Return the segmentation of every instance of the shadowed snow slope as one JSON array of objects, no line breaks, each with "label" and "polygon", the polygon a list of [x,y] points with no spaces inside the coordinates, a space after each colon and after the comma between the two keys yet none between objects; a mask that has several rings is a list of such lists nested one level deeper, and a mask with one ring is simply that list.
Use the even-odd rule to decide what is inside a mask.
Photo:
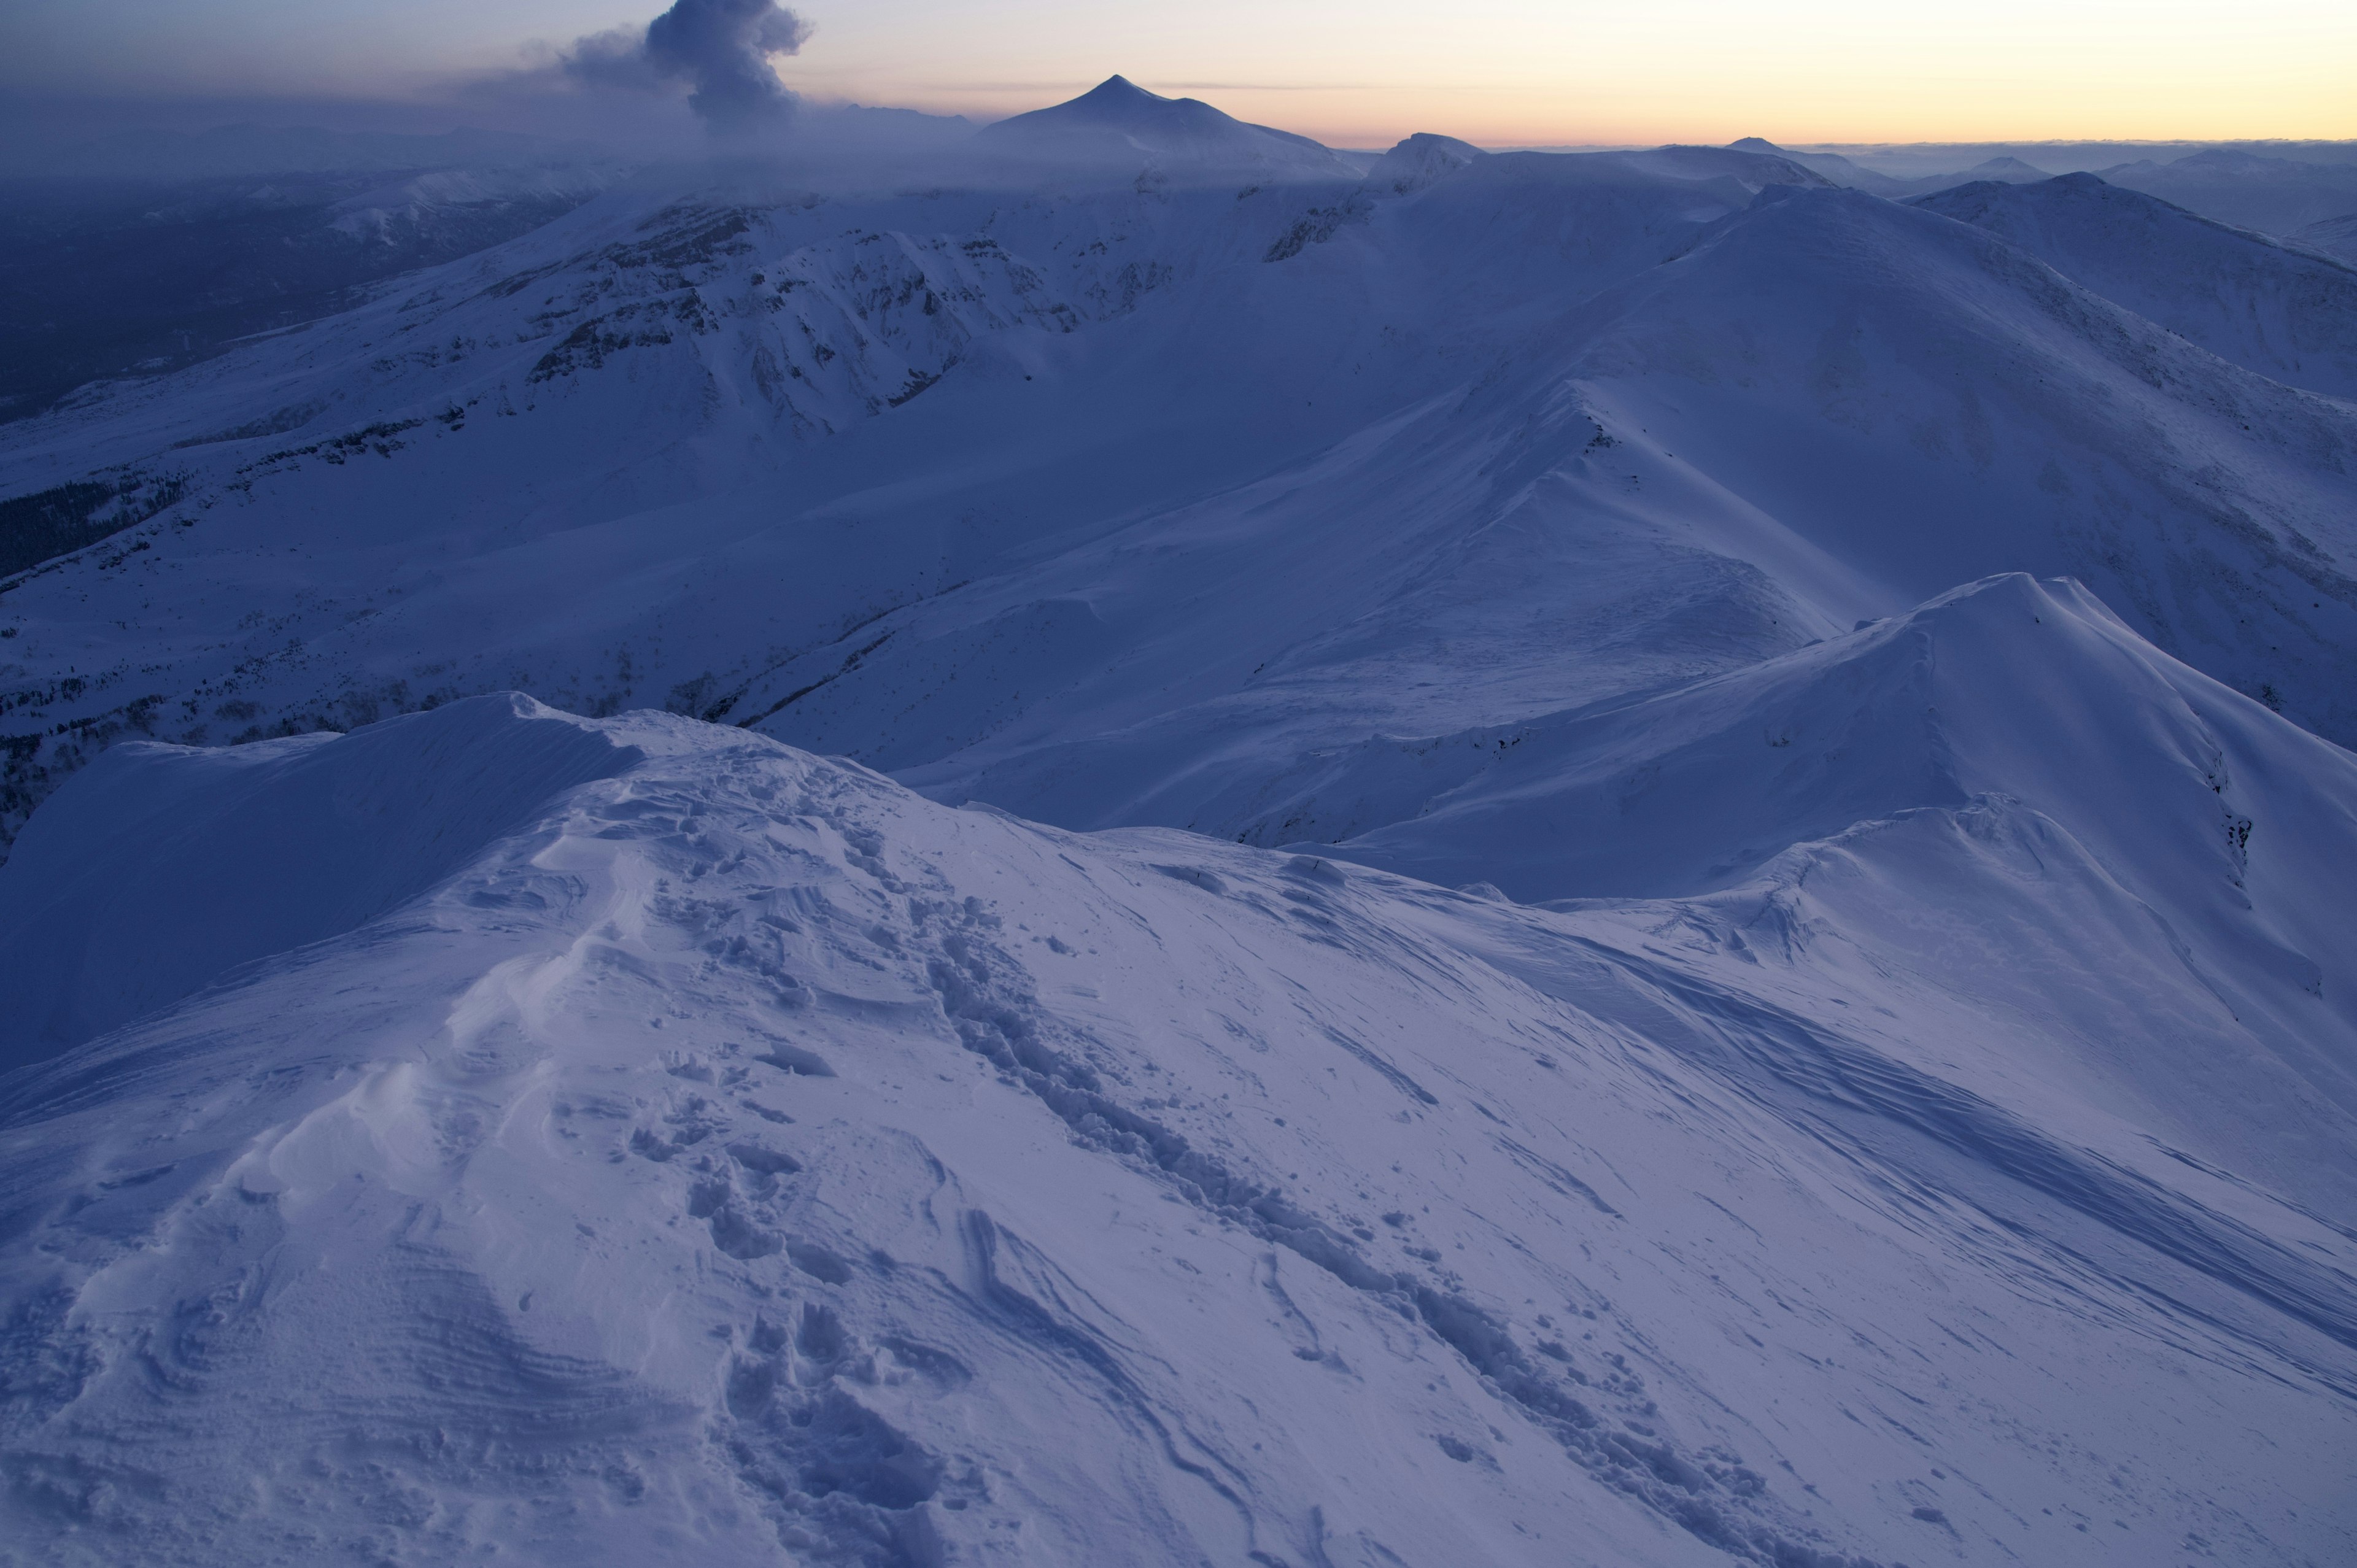
[{"label": "shadowed snow slope", "polygon": [[202,753],[138,742],[110,749],[72,794],[16,846],[17,872],[0,898],[0,992],[12,1000],[0,1022],[0,1071],[41,1058],[180,998],[238,964],[345,932],[410,899],[476,858],[490,842],[536,818],[553,791],[629,768],[637,755],[555,715],[516,722],[539,708],[527,698],[490,696],[465,701],[437,715],[399,717],[339,743],[322,734]]},{"label": "shadowed snow slope", "polygon": [[[2139,1053],[2114,1063],[2121,1093],[2174,1095],[2226,1070],[2212,1026],[2266,1040],[2266,1055],[2298,1066],[2235,1163],[2298,1186],[2300,1163],[2347,1140],[2357,1082],[2343,1041],[2357,1036],[2357,937],[2346,917],[2346,889],[2357,873],[2357,757],[2293,728],[2137,639],[2077,585],[2013,576],[1959,590],[1907,616],[1652,700],[1428,742],[1372,743],[1323,761],[1294,811],[1314,838],[1345,813],[1389,824],[1334,847],[1350,859],[1440,882],[1484,879],[1525,900],[1578,892],[1643,897],[1731,889],[1721,907],[1755,909],[1751,941],[1785,942],[1815,923],[1864,949],[1891,946],[1882,891],[1948,909],[1896,944],[1921,950],[1892,967],[1918,969],[1983,997],[2011,987],[1995,974],[2076,950],[2086,991],[2138,1025]],[[2311,1122],[2319,1101],[2290,1087],[2303,1081],[2341,1111]],[[2088,1040],[2119,1033],[2090,1010]],[[2200,1089],[2178,1109],[2198,1122]]]},{"label": "shadowed snow slope", "polygon": [[[2347,1002],[2286,961],[2238,959],[2201,920],[2259,922],[2287,944],[2350,862],[2345,757],[2154,656],[2074,591],[2008,580],[1760,671],[1800,757],[1832,742],[1807,724],[1864,710],[1853,745],[1910,725],[1960,790],[2014,785],[1869,821],[1708,897],[1553,911],[1160,829],[1081,835],[929,801],[861,768],[681,717],[576,718],[489,699],[274,751],[138,750],[71,780],[37,821],[71,826],[83,865],[29,851],[0,870],[6,910],[60,909],[85,952],[152,940],[141,897],[178,897],[188,930],[245,918],[253,844],[299,851],[336,821],[368,895],[239,946],[235,976],[0,1081],[5,1557],[21,1562],[465,1560],[755,1563],[1764,1563],[2326,1562],[2357,1528],[2341,1460],[2357,1432]],[[2054,718],[2107,726],[2117,770],[2089,781],[2037,725],[1976,760],[2020,662],[2061,671]],[[372,858],[425,841],[437,811],[449,824],[431,888],[371,882]],[[452,802],[445,774],[496,769],[496,805]],[[1664,735],[1713,745],[1710,683]],[[61,1014],[90,1017],[101,971],[59,977]],[[2065,800],[2108,788],[2115,825],[2069,822]],[[2126,884],[2105,857],[2184,837]],[[120,866],[122,897],[89,896],[95,867]]]},{"label": "shadowed snow slope", "polygon": [[1916,208],[1849,188],[1767,146],[1491,156],[1437,136],[1347,156],[1119,81],[861,179],[847,167],[647,171],[519,241],[409,278],[350,313],[0,429],[0,1563],[528,1562],[865,1564],[1261,1563],[1264,1568],[2321,1564],[2357,1533],[2357,446],[2344,269],[2083,179],[1971,188]]},{"label": "shadowed snow slope", "polygon": [[2357,265],[2357,211],[2308,225],[2295,231],[2293,237],[2298,242]]},{"label": "shadowed snow slope", "polygon": [[[0,829],[117,738],[209,743],[305,732],[511,687],[586,713],[659,704],[890,770],[940,800],[979,799],[1076,828],[1154,822],[1271,843],[1273,784],[1308,756],[1385,735],[1439,735],[1642,693],[1759,661],[1996,572],[2071,575],[2168,652],[2334,740],[2357,739],[2357,412],[2201,349],[1985,229],[1846,190],[1776,155],[1726,148],[1477,156],[1435,141],[1403,147],[1376,173],[1158,182],[1163,162],[1124,141],[1120,169],[1035,190],[951,185],[821,195],[768,177],[615,188],[523,241],[426,274],[353,313],[0,432],[6,519],[80,507],[112,540],[38,565],[0,591]],[[2266,370],[2277,259],[2196,229],[2257,269],[2218,349]],[[1155,123],[1181,107],[1125,88],[1104,112]]]},{"label": "shadowed snow slope", "polygon": [[2357,270],[2178,209],[2141,192],[2109,186],[2092,174],[2075,174],[2032,185],[1976,184],[1919,200],[1914,204],[1996,233],[2093,292],[2237,364],[2281,381],[2345,399],[2357,397]]},{"label": "shadowed snow slope", "polygon": [[2107,181],[2147,192],[2222,221],[2284,236],[2357,206],[2357,166],[2273,157],[2229,148],[2212,148],[2162,165],[2145,159],[2100,171]]}]

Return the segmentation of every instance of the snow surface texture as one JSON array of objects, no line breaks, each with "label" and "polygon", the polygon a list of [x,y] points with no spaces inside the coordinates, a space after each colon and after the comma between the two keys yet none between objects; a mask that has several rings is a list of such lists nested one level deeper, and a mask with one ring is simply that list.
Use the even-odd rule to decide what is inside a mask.
[{"label": "snow surface texture", "polygon": [[[2353,274],[2317,253],[2217,227],[2078,179],[2028,186],[2019,222],[1985,196],[1971,222],[1840,188],[1782,157],[1726,148],[1483,156],[1442,138],[1413,140],[1358,174],[1230,121],[1209,164],[1138,150],[1181,105],[1123,88],[1093,128],[1131,159],[1118,183],[1018,160],[975,182],[873,196],[764,178],[688,191],[632,182],[512,244],[424,274],[366,307],[169,378],[108,388],[0,435],[0,491],[83,500],[106,542],[33,567],[0,594],[5,828],[105,744],[137,735],[198,745],[351,725],[453,697],[514,687],[588,714],[658,705],[858,758],[952,803],[976,797],[1074,827],[1160,822],[1269,844],[1291,838],[1275,783],[1319,750],[1526,720],[1754,663],[1999,571],[2076,575],[2146,639],[2334,740],[2357,739],[2357,412],[2344,400]],[[1309,160],[1230,180],[1233,159],[1276,147]]]},{"label": "snow surface texture", "polygon": [[1437,135],[1347,156],[1120,82],[971,140],[941,179],[638,176],[522,240],[404,281],[360,310],[0,431],[0,525],[118,530],[0,587],[7,859],[0,894],[0,1561],[1057,1563],[2327,1563],[2357,1541],[2357,443],[2345,266],[2085,177],[1977,184],[1904,206],[1763,146],[1494,156]]},{"label": "snow surface texture", "polygon": [[[860,768],[664,714],[588,722],[496,695],[312,741],[228,752],[119,746],[65,789],[0,876],[0,920],[43,931],[55,1016],[104,1008],[112,977],[74,961],[145,940],[156,905],[228,928],[178,1003],[74,1050],[17,1040],[4,1133],[9,1561],[457,1561],[494,1546],[538,1561],[1453,1563],[2330,1562],[2356,1530],[2342,1461],[2357,1434],[2357,1243],[2321,1217],[2351,1211],[2350,1002],[2278,944],[2298,939],[2349,973],[2337,900],[2357,859],[2357,762],[2142,646],[2072,589],[2007,579],[1926,613],[1964,639],[2050,625],[2061,688],[2098,706],[2126,682],[2136,745],[2039,716],[2016,731],[2043,800],[1987,792],[1856,823],[1715,896],[1557,911],[1160,830],[1084,835],[929,802]],[[1846,711],[1850,746],[1902,773],[1922,725],[1870,672],[1898,632],[1784,674],[1803,711]],[[430,823],[445,878],[390,908],[363,844],[404,867]],[[264,822],[290,915],[259,932],[246,884]],[[2124,798],[2089,759],[2144,777]]]}]

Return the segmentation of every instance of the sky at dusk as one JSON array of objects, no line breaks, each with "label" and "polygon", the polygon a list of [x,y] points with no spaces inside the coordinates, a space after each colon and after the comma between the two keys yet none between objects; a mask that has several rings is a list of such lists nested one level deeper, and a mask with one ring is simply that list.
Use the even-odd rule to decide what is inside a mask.
[{"label": "sky at dusk", "polygon": [[[1198,0],[1192,5],[1023,0],[986,6],[932,0],[812,0],[792,7],[813,28],[802,52],[772,62],[787,85],[813,101],[848,100],[994,118],[1069,97],[1117,70],[1162,93],[1202,97],[1236,114],[1350,145],[1382,145],[1420,129],[1495,145],[1722,141],[1751,134],[1790,143],[2062,139],[2343,138],[2357,134],[2357,7],[2347,1],[2001,0],[1955,6],[1807,0],[1775,7],[1722,0],[1608,4],[1471,0],[1446,8],[1386,0]],[[579,37],[644,23],[662,6],[606,0],[14,0],[0,25],[0,88],[20,102],[83,100],[268,115],[274,103],[315,118],[340,103],[412,117],[421,128],[497,116],[502,82],[533,80]]]}]

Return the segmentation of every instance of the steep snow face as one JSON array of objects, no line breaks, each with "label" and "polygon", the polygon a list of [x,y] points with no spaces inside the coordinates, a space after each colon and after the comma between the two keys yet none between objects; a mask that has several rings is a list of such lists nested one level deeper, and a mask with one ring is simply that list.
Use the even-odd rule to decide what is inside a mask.
[{"label": "steep snow face", "polygon": [[[2352,639],[2356,411],[2243,371],[2091,294],[1983,231],[1853,192],[1796,192],[1744,215],[1685,255],[1584,306],[1564,334],[1576,375],[1613,384],[1652,438],[1852,567],[1922,598],[2001,568],[2077,575],[2167,650],[2237,689],[2280,704],[2330,736],[2357,735]],[[2179,526],[2200,530],[2200,569],[2180,554]]]},{"label": "steep snow face", "polygon": [[[2245,442],[2245,423],[2323,454],[2348,450],[2349,420],[2333,407],[2240,374],[1968,230],[1867,200],[1811,213],[1797,201],[1749,213],[1686,257],[1597,299],[1589,319],[1547,325],[1522,364],[1480,395],[1418,410],[1319,462],[1114,535],[1103,545],[882,618],[838,651],[792,667],[772,732],[891,768],[940,799],[980,798],[1074,825],[1159,821],[1265,844],[1361,832],[1415,813],[1435,791],[1319,793],[1329,753],[1395,748],[1398,736],[1499,733],[1544,715],[1614,702],[1785,651],[1891,609],[1891,588],[1921,593],[2011,559],[2083,574],[2215,669],[2228,637],[2240,644],[2242,689],[2282,703],[2292,689],[2287,650],[2301,650],[2304,701],[2333,704],[2346,689],[2346,566],[2348,489],[2330,469],[2278,489],[2286,467],[2255,466],[2240,505],[2274,520],[2266,534],[2220,516],[2223,491],[2203,457]],[[1393,244],[1387,225],[1475,237],[1472,194],[1517,167],[1501,156],[1377,220],[1368,242]],[[2208,558],[2237,564],[2233,578],[2177,572],[2169,541],[2135,530],[2137,516],[2208,515]],[[1493,209],[1520,231],[1474,255],[1554,258],[1526,184]],[[2206,384],[2265,407],[2190,407],[2154,384]],[[1565,342],[1594,342],[1575,380],[1561,377]],[[1034,666],[976,653],[1016,644],[1038,650]],[[1746,289],[1773,290],[1776,311],[1756,309]],[[2133,468],[2095,453],[2146,452]],[[1478,300],[1479,273],[1449,290]]]},{"label": "steep snow face", "polygon": [[[2337,1171],[2357,1066],[2340,1041],[2357,1036],[2357,1002],[2341,978],[2357,972],[2341,889],[2357,867],[2357,761],[2157,652],[2072,583],[2011,577],[1978,585],[1854,634],[1647,700],[1422,741],[1376,740],[1303,765],[1270,816],[1348,860],[1444,883],[1487,882],[1519,898],[1692,897],[1719,913],[1729,961],[1754,962],[1761,951],[1846,950],[1867,972],[1910,974],[1985,1017],[2019,1016],[2021,973],[2053,975],[2050,954],[2073,951],[2074,1069],[2191,1125],[2222,1073],[2266,1081],[2274,1110],[2238,1139],[2227,1163],[2304,1192],[2303,1161]],[[1900,916],[1887,899],[1937,898],[1942,910]],[[2334,1212],[2349,1198],[2318,1188],[2309,1194]],[[2227,1036],[2265,1040],[2256,1058]]]},{"label": "steep snow face", "polygon": [[[448,759],[473,757],[512,782],[493,814],[450,816],[448,875],[389,910],[349,905],[175,1006],[5,1079],[6,1539],[48,1562],[511,1554],[621,1564],[694,1548],[715,1563],[1263,1560],[1344,1563],[2151,1563],[2198,1544],[2261,1565],[2328,1560],[2357,1525],[2343,1481],[2357,1364],[2346,1008],[2260,967],[2227,972],[2201,930],[2176,943],[2058,821],[1993,798],[1867,824],[1714,897],[1555,912],[1165,831],[1081,835],[931,803],[857,768],[661,714],[591,723],[495,697],[248,759],[156,747],[80,776],[51,803],[117,896],[89,900],[81,867],[24,856],[0,868],[0,916],[63,908],[92,950],[139,940],[147,902],[178,898],[189,928],[245,917],[246,854],[267,817],[299,897],[307,858],[395,845],[449,808]],[[2261,822],[2236,873],[2258,906],[2346,880],[2349,801],[2310,736],[2223,697],[2201,710]],[[2001,584],[1918,619],[2059,609],[2129,700],[2165,661],[2062,591]],[[2177,784],[2166,778],[2107,802],[2124,820],[2167,828]],[[2149,871],[2223,879],[2215,838]],[[2312,786],[2343,815],[2275,816]],[[234,800],[224,768],[268,778]]]},{"label": "steep snow face", "polygon": [[2093,292],[2235,363],[2287,384],[2357,400],[2357,272],[2253,233],[2201,218],[2136,191],[2109,186],[2093,175],[2079,174],[2031,185],[1977,184],[1919,200],[1917,205],[1996,233]]}]

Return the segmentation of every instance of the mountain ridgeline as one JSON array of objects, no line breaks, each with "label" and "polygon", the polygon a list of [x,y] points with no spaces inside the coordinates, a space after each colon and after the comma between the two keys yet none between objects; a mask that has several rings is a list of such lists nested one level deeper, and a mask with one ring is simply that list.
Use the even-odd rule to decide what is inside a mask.
[{"label": "mountain ridgeline", "polygon": [[[2357,278],[2327,226],[2290,238],[2186,209],[2147,181],[1994,163],[1933,180],[1771,145],[1499,154],[1426,134],[1379,154],[1334,149],[1114,78],[1078,100],[906,151],[610,171],[545,195],[554,214],[279,330],[0,424],[0,1559],[806,1563],[1757,1564],[1783,1568],[2338,1561],[2357,1530]],[[339,217],[350,236],[424,233],[479,188],[407,173]],[[2169,177],[2276,179],[2217,159]]]}]

